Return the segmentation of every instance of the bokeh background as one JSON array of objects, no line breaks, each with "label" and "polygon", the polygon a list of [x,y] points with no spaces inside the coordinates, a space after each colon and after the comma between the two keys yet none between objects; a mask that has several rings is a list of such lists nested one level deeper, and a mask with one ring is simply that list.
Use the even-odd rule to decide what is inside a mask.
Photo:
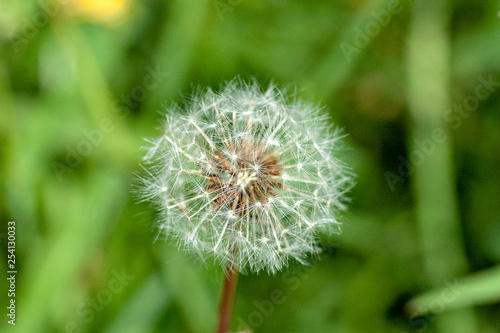
[{"label": "bokeh background", "polygon": [[322,239],[323,254],[306,267],[295,263],[273,277],[265,274],[241,276],[233,323],[233,332],[500,332],[500,6],[498,1],[390,0],[357,1],[245,0],[70,0],[0,1],[0,208],[2,255],[0,270],[7,272],[7,221],[16,221],[17,233],[16,327],[6,323],[7,279],[1,278],[2,332],[139,332],[212,332],[215,326],[223,270],[209,263],[202,265],[170,243],[154,242],[154,210],[146,204],[137,204],[131,193],[134,172],[138,171],[143,139],[160,135],[159,124],[165,110],[198,87],[217,87],[238,75],[245,79],[253,77],[267,86],[271,80],[296,92],[298,98],[325,105],[334,122],[348,133],[343,157],[358,176],[341,235]]}]

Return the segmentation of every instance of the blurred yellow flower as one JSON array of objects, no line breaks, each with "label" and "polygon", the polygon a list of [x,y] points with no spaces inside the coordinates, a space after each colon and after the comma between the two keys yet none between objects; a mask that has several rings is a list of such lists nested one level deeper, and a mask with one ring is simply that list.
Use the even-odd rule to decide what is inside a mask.
[{"label": "blurred yellow flower", "polygon": [[88,19],[96,21],[112,21],[119,18],[123,17],[126,13],[130,7],[130,0],[72,0],[71,4],[74,9],[78,14],[83,16]]}]

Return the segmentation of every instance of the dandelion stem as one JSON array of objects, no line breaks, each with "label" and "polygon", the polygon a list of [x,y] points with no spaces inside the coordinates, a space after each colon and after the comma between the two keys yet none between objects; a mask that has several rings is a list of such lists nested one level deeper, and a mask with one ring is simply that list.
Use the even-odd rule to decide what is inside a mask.
[{"label": "dandelion stem", "polygon": [[238,279],[238,271],[228,265],[226,271],[219,309],[219,322],[217,330],[217,333],[225,333],[229,332],[233,309]]}]

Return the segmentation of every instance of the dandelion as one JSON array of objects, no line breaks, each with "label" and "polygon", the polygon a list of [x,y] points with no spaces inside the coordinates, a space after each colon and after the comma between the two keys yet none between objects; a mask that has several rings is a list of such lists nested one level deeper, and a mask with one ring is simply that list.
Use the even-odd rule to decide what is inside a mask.
[{"label": "dandelion", "polygon": [[75,14],[78,14],[90,20],[110,23],[115,22],[127,14],[131,6],[131,0],[70,0],[68,4],[69,9]]},{"label": "dandelion", "polygon": [[142,177],[141,198],[155,202],[161,213],[157,237],[174,237],[181,247],[190,249],[204,256],[212,256],[223,265],[228,266],[228,274],[235,271],[276,272],[293,259],[303,262],[307,256],[319,252],[317,237],[319,232],[340,233],[339,212],[344,209],[345,195],[352,183],[349,170],[336,156],[341,146],[342,135],[330,125],[327,116],[323,115],[322,109],[296,101],[289,102],[282,92],[273,85],[263,91],[257,83],[248,84],[233,80],[219,92],[207,90],[198,94],[185,104],[183,110],[177,106],[168,113],[162,137],[150,143],[143,161],[146,175]]}]

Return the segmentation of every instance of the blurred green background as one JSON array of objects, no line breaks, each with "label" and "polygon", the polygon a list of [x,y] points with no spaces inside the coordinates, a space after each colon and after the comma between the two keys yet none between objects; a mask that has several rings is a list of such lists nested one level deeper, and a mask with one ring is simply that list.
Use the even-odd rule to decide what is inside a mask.
[{"label": "blurred green background", "polygon": [[7,324],[7,279],[1,279],[2,320],[0,332],[212,332],[215,327],[223,270],[208,262],[205,268],[172,244],[154,241],[154,211],[148,204],[136,204],[131,190],[145,138],[160,136],[159,124],[166,107],[180,101],[199,86],[215,87],[237,75],[296,89],[298,98],[327,106],[333,121],[349,134],[344,158],[358,175],[342,235],[322,239],[323,254],[307,267],[294,263],[274,277],[265,274],[241,276],[233,323],[233,332],[500,332],[500,6],[498,1],[420,1],[180,0],[174,1],[80,0],[0,1],[0,209],[2,254],[1,271],[7,272],[7,221],[16,221],[16,327]]}]

